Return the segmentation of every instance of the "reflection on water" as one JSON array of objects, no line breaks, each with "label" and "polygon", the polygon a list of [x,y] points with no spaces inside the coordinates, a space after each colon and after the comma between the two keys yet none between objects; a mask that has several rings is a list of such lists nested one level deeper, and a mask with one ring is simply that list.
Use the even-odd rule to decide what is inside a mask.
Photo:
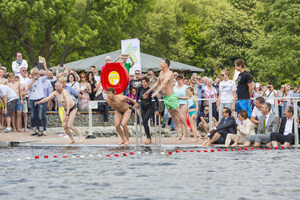
[{"label": "reflection on water", "polygon": [[[300,191],[299,183],[300,171],[299,149],[287,150],[259,150],[236,152],[238,151],[198,153],[183,152],[170,155],[162,155],[156,150],[150,148],[140,149],[142,153],[131,156],[107,159],[105,154],[118,154],[137,150],[133,149],[82,147],[50,147],[44,148],[21,147],[17,148],[0,148],[0,199],[242,199],[299,199]],[[40,158],[39,160],[24,160],[28,156],[32,158],[36,155],[49,155],[49,159]],[[60,158],[54,159],[52,155],[56,155]],[[66,154],[69,158],[61,158]],[[85,154],[84,159],[78,157]],[[169,148],[164,151],[175,150]],[[104,157],[99,158],[98,153]],[[94,154],[93,158],[87,157]],[[74,155],[78,158],[70,158]],[[16,161],[19,157],[22,161]]]}]

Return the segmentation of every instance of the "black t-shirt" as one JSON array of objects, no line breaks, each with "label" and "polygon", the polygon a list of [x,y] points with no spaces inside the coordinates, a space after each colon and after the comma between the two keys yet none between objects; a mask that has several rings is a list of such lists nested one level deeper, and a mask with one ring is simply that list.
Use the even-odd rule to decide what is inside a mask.
[{"label": "black t-shirt", "polygon": [[204,112],[201,112],[199,116],[204,118],[204,121],[207,123],[209,123],[209,114],[208,112],[206,116]]},{"label": "black t-shirt", "polygon": [[252,78],[250,74],[246,71],[245,71],[241,73],[240,73],[238,77],[237,95],[238,100],[250,99],[248,83],[252,83]]},{"label": "black t-shirt", "polygon": [[[151,91],[151,92],[147,97],[146,99],[143,98],[144,94],[150,89],[150,87],[144,88],[142,86],[138,88],[137,95],[137,100],[136,100],[137,102],[141,101],[141,108],[144,109],[153,109],[153,110],[158,111],[159,106],[159,102],[157,97],[154,97],[155,103],[155,105],[152,101],[153,98],[150,96],[155,92]],[[152,108],[154,107],[154,109]]]},{"label": "black t-shirt", "polygon": [[138,80],[130,80],[129,84],[129,88],[134,87],[139,88],[141,85],[141,80],[140,79]]}]

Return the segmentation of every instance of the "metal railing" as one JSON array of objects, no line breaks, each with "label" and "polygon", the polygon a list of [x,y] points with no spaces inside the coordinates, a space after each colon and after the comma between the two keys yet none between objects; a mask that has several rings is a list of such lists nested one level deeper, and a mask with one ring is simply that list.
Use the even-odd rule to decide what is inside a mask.
[{"label": "metal railing", "polygon": [[[299,135],[297,121],[298,116],[297,103],[300,102],[300,98],[296,97],[277,97],[273,98],[264,98],[267,99],[274,99],[274,112],[276,116],[280,116],[279,115],[278,107],[279,109],[278,100],[282,99],[293,100],[294,116],[294,124],[295,144],[299,144]],[[141,120],[137,124],[137,109],[135,109],[135,120],[136,138],[136,142],[137,146],[141,145],[143,143],[142,139],[143,135]],[[161,133],[161,121],[159,117],[158,121],[157,118],[158,116],[155,115],[155,145],[156,147],[162,144]],[[89,101],[89,107],[88,111],[89,117],[89,135],[92,135],[92,109],[97,109],[98,107],[98,102],[105,102],[105,100],[98,100],[96,101]],[[213,101],[217,103],[218,98],[198,98],[198,101],[207,101],[209,102],[208,107],[209,105],[209,129],[211,130],[213,127],[212,105]],[[250,99],[255,101],[255,97]],[[160,99],[159,99],[160,102],[164,100]],[[223,112],[221,111],[219,110],[219,112]],[[158,124],[157,126],[157,120]],[[139,108],[140,110],[140,105]]]}]

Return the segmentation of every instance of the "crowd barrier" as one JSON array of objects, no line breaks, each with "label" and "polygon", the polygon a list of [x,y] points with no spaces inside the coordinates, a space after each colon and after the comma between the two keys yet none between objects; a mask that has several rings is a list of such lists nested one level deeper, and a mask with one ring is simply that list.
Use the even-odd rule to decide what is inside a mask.
[{"label": "crowd barrier", "polygon": [[[274,112],[276,116],[280,116],[279,115],[278,107],[279,108],[278,100],[286,99],[287,100],[293,100],[294,116],[294,124],[296,124],[296,126],[294,126],[295,140],[295,144],[299,145],[299,139],[298,135],[299,135],[297,123],[298,114],[297,103],[300,102],[300,98],[296,97],[277,97],[273,98],[268,98],[270,101],[270,99],[274,99]],[[135,108],[135,118],[136,142],[137,146],[141,145],[143,143],[142,139],[143,135],[141,120],[140,119],[138,124],[137,121],[137,109],[141,109],[140,106],[137,108]],[[155,115],[155,147],[160,146],[162,145],[161,132],[161,125],[160,114],[159,116]],[[89,107],[88,111],[89,117],[89,135],[93,135],[92,130],[92,109],[97,109],[98,107],[98,102],[105,102],[105,100],[99,100],[95,101],[89,101]],[[208,101],[209,111],[209,129],[212,129],[213,125],[212,106],[213,101],[217,101],[217,99],[209,98],[198,98],[198,101]],[[250,99],[255,101],[255,98]],[[160,102],[164,100],[160,99],[159,99]],[[159,118],[157,121],[157,117]],[[157,123],[158,120],[158,125]]]}]

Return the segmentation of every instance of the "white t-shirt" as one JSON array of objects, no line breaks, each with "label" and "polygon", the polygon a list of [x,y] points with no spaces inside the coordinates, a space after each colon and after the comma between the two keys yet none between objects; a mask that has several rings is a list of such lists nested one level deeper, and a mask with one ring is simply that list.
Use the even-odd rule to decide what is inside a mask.
[{"label": "white t-shirt", "polygon": [[274,98],[277,96],[274,95],[274,91],[270,91],[268,89],[265,93],[266,102],[270,103],[270,104],[274,105],[274,101],[275,103]]},{"label": "white t-shirt", "polygon": [[15,92],[15,91],[8,86],[6,85],[0,84],[0,97],[3,98],[6,94],[7,98],[7,102],[14,101],[12,100],[19,99],[18,95]]},{"label": "white t-shirt", "polygon": [[21,64],[17,64],[17,62],[15,61],[12,62],[12,69],[15,75],[20,76],[20,68],[25,67],[27,71],[28,67],[28,65],[27,61],[23,59],[22,63]]},{"label": "white t-shirt", "polygon": [[253,109],[252,114],[252,116],[257,117],[258,120],[260,116],[264,114],[261,113],[261,110],[255,106]]},{"label": "white t-shirt", "polygon": [[233,103],[233,91],[235,91],[237,90],[235,82],[231,80],[227,81],[221,81],[219,85],[220,102],[221,103]]},{"label": "white t-shirt", "polygon": [[94,78],[96,82],[99,82],[100,80],[100,76],[99,75],[95,75]]}]

